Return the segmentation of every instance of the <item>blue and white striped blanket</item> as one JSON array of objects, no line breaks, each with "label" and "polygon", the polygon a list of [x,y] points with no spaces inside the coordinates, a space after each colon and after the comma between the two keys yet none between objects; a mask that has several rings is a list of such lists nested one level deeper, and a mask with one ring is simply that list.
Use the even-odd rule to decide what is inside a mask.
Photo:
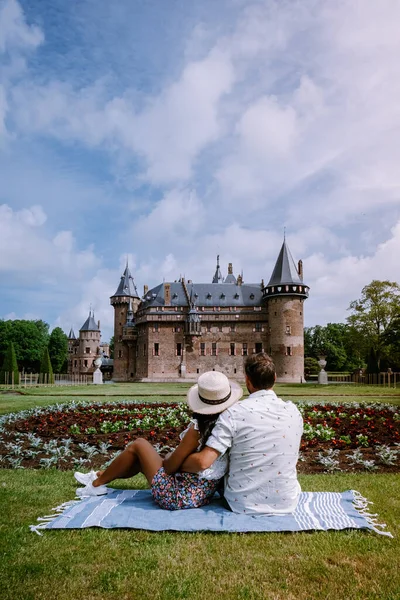
[{"label": "blue and white striped blanket", "polygon": [[383,524],[376,524],[375,515],[368,513],[368,501],[355,491],[351,490],[340,493],[328,492],[302,492],[298,506],[293,514],[281,515],[246,515],[233,513],[224,507],[219,499],[215,499],[211,504],[202,508],[172,511],[161,510],[153,501],[149,490],[115,490],[107,495],[98,497],[92,497],[67,502],[54,509],[55,513],[39,519],[39,524],[30,526],[31,530],[38,533],[44,529],[69,529],[94,527],[143,529],[154,531],[182,531],[187,532],[202,531],[225,532],[291,532],[319,530],[369,529],[392,537],[390,533],[382,531]]}]

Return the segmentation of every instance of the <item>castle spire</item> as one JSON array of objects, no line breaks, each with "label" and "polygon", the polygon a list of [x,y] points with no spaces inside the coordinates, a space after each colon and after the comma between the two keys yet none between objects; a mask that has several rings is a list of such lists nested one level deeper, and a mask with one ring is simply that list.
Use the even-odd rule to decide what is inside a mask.
[{"label": "castle spire", "polygon": [[139,298],[136,286],[128,266],[128,259],[127,257],[126,265],[125,269],[120,281],[119,285],[115,293],[112,297],[113,298],[120,296],[128,297]]},{"label": "castle spire", "polygon": [[219,259],[219,255],[217,255],[217,261],[216,270],[213,278],[212,283],[223,283],[224,280],[223,279],[220,268]]}]

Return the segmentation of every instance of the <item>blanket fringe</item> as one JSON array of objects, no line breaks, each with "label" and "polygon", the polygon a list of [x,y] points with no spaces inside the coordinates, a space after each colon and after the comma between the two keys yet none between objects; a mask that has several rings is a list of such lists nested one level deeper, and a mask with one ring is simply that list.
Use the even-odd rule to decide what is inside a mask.
[{"label": "blanket fringe", "polygon": [[71,507],[81,502],[81,500],[71,500],[61,504],[57,506],[52,509],[53,513],[42,517],[38,517],[37,520],[40,523],[36,525],[29,525],[30,531],[34,532],[40,536],[44,535],[39,531],[45,529],[46,529],[48,525],[65,512]]},{"label": "blanket fringe", "polygon": [[371,529],[377,533],[388,537],[393,538],[393,536],[390,532],[382,530],[388,526],[384,523],[378,523],[376,517],[378,517],[378,513],[373,513],[369,512],[368,505],[372,505],[373,501],[369,501],[356,490],[351,490],[353,497],[353,506],[361,516],[363,516],[371,527]]}]

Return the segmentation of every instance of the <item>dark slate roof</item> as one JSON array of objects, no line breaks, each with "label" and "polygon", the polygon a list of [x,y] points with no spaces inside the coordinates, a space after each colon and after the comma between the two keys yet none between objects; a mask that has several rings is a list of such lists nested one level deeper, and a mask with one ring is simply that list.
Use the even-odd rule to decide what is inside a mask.
[{"label": "dark slate roof", "polygon": [[267,286],[275,286],[285,284],[303,284],[298,273],[294,260],[286,243],[286,241],[284,241],[271,277]]},{"label": "dark slate roof", "polygon": [[[240,286],[236,284],[228,283],[186,283],[186,285],[189,295],[193,300],[197,308],[218,306],[222,308],[225,307],[236,306],[240,307],[247,306],[252,307],[262,305],[262,292],[260,284],[244,284]],[[141,308],[145,309],[150,307],[165,306],[164,288],[164,284],[160,284],[148,291],[142,299]],[[181,282],[170,282],[171,307],[178,306],[188,306],[188,301]]]},{"label": "dark slate roof", "polygon": [[99,328],[94,318],[94,313],[92,314],[91,310],[87,319],[81,328],[80,331],[99,331]]},{"label": "dark slate roof", "polygon": [[68,339],[76,339],[76,337],[72,327],[71,326],[70,334],[69,332]]},{"label": "dark slate roof", "polygon": [[128,265],[127,265],[124,272],[122,276],[117,290],[112,297],[125,296],[129,296],[139,298],[138,294],[137,289],[132,276],[129,269]]}]

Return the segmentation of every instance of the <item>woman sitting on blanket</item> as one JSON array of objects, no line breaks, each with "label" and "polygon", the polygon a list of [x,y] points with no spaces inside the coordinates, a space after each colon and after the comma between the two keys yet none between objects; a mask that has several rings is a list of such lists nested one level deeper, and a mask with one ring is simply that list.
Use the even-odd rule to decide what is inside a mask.
[{"label": "woman sitting on blanket", "polygon": [[201,374],[197,384],[191,387],[187,395],[187,402],[194,414],[188,427],[180,436],[181,442],[173,452],[163,459],[146,439],[140,438],[129,444],[123,452],[116,457],[104,471],[92,472],[85,474],[77,472],[74,477],[86,487],[77,489],[77,495],[82,497],[105,494],[112,490],[104,486],[114,480],[121,478],[129,478],[139,473],[143,473],[151,487],[152,494],[155,501],[162,509],[173,510],[199,507],[208,503],[217,489],[228,468],[228,458],[226,454],[221,456],[207,469],[196,474],[178,471],[189,455],[203,448],[220,413],[227,409],[240,399],[243,393],[241,386],[235,382],[230,382],[224,374],[212,371]]}]

